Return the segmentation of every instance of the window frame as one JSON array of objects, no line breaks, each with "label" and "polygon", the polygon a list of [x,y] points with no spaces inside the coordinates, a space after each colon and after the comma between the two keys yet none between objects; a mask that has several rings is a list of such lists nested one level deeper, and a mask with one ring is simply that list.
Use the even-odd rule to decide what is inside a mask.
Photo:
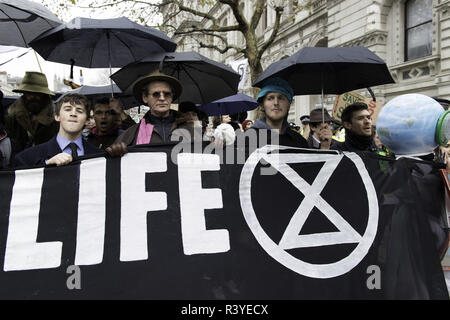
[{"label": "window frame", "polygon": [[[408,31],[412,30],[412,29],[428,24],[430,24],[432,28],[432,14],[430,19],[415,25],[408,28],[408,2],[413,1],[411,0],[406,0],[404,3],[404,60],[405,62],[426,57],[432,55],[432,48],[431,46],[430,52],[424,55],[419,57],[413,58],[408,57],[408,53],[409,49],[408,45]],[[431,12],[433,7],[433,2],[431,0]],[[432,46],[432,39],[430,45]],[[432,29],[431,31],[431,37],[432,35]]]}]

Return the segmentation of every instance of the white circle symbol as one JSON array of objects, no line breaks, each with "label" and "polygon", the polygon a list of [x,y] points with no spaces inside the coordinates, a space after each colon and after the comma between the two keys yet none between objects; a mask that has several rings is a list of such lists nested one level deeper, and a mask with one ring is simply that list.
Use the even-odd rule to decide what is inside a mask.
[{"label": "white circle symbol", "polygon": [[[299,274],[314,278],[331,278],[347,273],[359,264],[367,254],[377,234],[379,210],[375,187],[361,158],[355,153],[334,154],[276,153],[271,153],[278,150],[302,150],[295,148],[280,146],[268,145],[254,151],[245,163],[241,173],[239,190],[242,212],[247,223],[257,241],[269,255],[283,265]],[[261,226],[254,210],[251,197],[251,181],[257,165],[263,158],[284,175],[301,191],[305,194],[305,198],[291,220],[279,244],[275,243],[267,234]],[[321,198],[320,192],[324,187],[344,156],[350,159],[355,165],[364,185],[367,194],[369,215],[366,230],[362,236],[357,233],[335,210]],[[327,264],[314,264],[303,261],[289,254],[286,250],[295,248],[331,245],[342,243],[359,243],[349,255],[338,261]],[[314,206],[320,207],[321,211],[337,226],[340,231],[331,233],[322,233],[310,235],[299,235],[302,226]],[[299,175],[286,164],[302,162],[326,162],[312,185],[307,184]]]}]

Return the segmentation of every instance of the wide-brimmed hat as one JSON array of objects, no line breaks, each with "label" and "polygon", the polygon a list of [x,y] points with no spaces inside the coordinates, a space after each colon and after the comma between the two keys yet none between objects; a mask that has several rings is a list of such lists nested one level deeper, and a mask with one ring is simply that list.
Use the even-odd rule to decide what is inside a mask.
[{"label": "wide-brimmed hat", "polygon": [[27,71],[21,83],[17,89],[11,90],[14,92],[21,93],[28,92],[37,93],[41,93],[49,95],[54,95],[54,93],[49,90],[46,76],[43,73],[31,71]]},{"label": "wide-brimmed hat", "polygon": [[133,87],[133,95],[139,102],[144,103],[142,99],[142,93],[145,86],[154,81],[161,81],[169,83],[171,87],[173,92],[173,100],[176,100],[180,95],[182,91],[182,87],[180,82],[176,78],[172,77],[160,72],[158,69],[148,74],[139,78],[134,82]]},{"label": "wide-brimmed hat", "polygon": [[333,119],[329,114],[326,109],[325,110],[324,108],[322,112],[322,108],[317,108],[319,109],[315,109],[310,112],[309,121],[311,123],[325,122],[329,122],[333,121]]}]

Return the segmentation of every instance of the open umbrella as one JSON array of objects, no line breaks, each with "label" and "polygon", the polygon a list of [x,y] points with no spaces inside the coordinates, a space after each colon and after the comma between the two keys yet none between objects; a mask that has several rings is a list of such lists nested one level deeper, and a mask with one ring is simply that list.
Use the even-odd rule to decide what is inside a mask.
[{"label": "open umbrella", "polygon": [[254,83],[253,86],[260,88],[264,80],[270,77],[280,77],[288,81],[294,90],[294,95],[322,94],[340,94],[354,90],[379,85],[391,83],[395,83],[384,61],[368,49],[364,47],[340,47],[336,48],[316,47],[304,47],[296,53],[289,57],[273,63],[262,73]]},{"label": "open umbrella", "polygon": [[42,33],[63,23],[51,12],[42,5],[35,2],[24,0],[0,0],[0,45],[16,46],[23,47],[28,47],[28,43]]},{"label": "open umbrella", "polygon": [[230,67],[218,62],[209,59],[195,52],[175,52],[167,53],[153,54],[142,59],[137,62],[129,64],[118,71],[111,76],[114,81],[125,93],[132,92],[132,87],[135,80],[157,69],[166,74],[177,78],[182,84],[183,90],[178,100],[179,102],[188,101],[198,104],[203,104],[232,95],[237,93],[240,75]]},{"label": "open umbrella", "polygon": [[[35,2],[24,0],[0,0],[0,45],[23,47],[28,47],[29,42],[44,32],[63,23],[51,12],[42,5]],[[35,56],[40,69],[41,68],[35,52]]]},{"label": "open umbrella", "polygon": [[[84,95],[92,101],[104,97],[109,97],[111,94],[111,85],[97,86],[88,86],[86,85],[79,88],[65,92],[56,100],[58,102],[65,95],[71,93],[75,93]],[[115,94],[116,98],[120,100],[122,105],[124,109],[132,108],[140,105],[132,95],[121,94],[122,92],[117,85],[113,85],[113,93]]]},{"label": "open umbrella", "polygon": [[158,30],[140,25],[124,17],[112,19],[102,19],[76,18],[67,23],[61,25],[46,32],[29,43],[45,60],[90,68],[105,68],[122,67],[127,64],[138,60],[152,52],[173,52],[176,48],[176,44],[166,35]]},{"label": "open umbrella", "polygon": [[322,94],[322,108],[324,108],[323,103],[323,94],[340,94],[357,89],[368,88],[373,98],[375,97],[369,87],[373,86],[391,83],[395,83],[384,61],[368,49],[364,47],[339,47],[335,48],[319,47],[305,47],[289,57],[273,63],[262,73],[252,86],[259,87],[263,85],[265,80],[271,77],[280,77],[284,79],[292,86],[295,95]]},{"label": "open umbrella", "polygon": [[255,109],[258,105],[258,102],[253,98],[247,95],[240,93],[218,100],[205,104],[199,106],[199,109],[206,113],[209,116],[223,115],[230,114],[230,115],[239,113]]}]

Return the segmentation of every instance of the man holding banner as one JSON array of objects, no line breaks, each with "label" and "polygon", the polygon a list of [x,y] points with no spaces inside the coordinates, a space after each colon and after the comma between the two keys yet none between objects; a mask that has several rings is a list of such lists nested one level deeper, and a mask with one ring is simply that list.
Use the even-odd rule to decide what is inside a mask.
[{"label": "man holding banner", "polygon": [[75,94],[68,94],[61,99],[56,106],[55,115],[55,119],[59,124],[59,133],[47,142],[27,149],[17,154],[15,158],[15,166],[21,166],[46,165],[54,165],[59,166],[68,164],[78,157],[83,155],[99,153],[100,150],[92,146],[82,139],[82,132],[90,113],[88,100],[83,95]]}]

